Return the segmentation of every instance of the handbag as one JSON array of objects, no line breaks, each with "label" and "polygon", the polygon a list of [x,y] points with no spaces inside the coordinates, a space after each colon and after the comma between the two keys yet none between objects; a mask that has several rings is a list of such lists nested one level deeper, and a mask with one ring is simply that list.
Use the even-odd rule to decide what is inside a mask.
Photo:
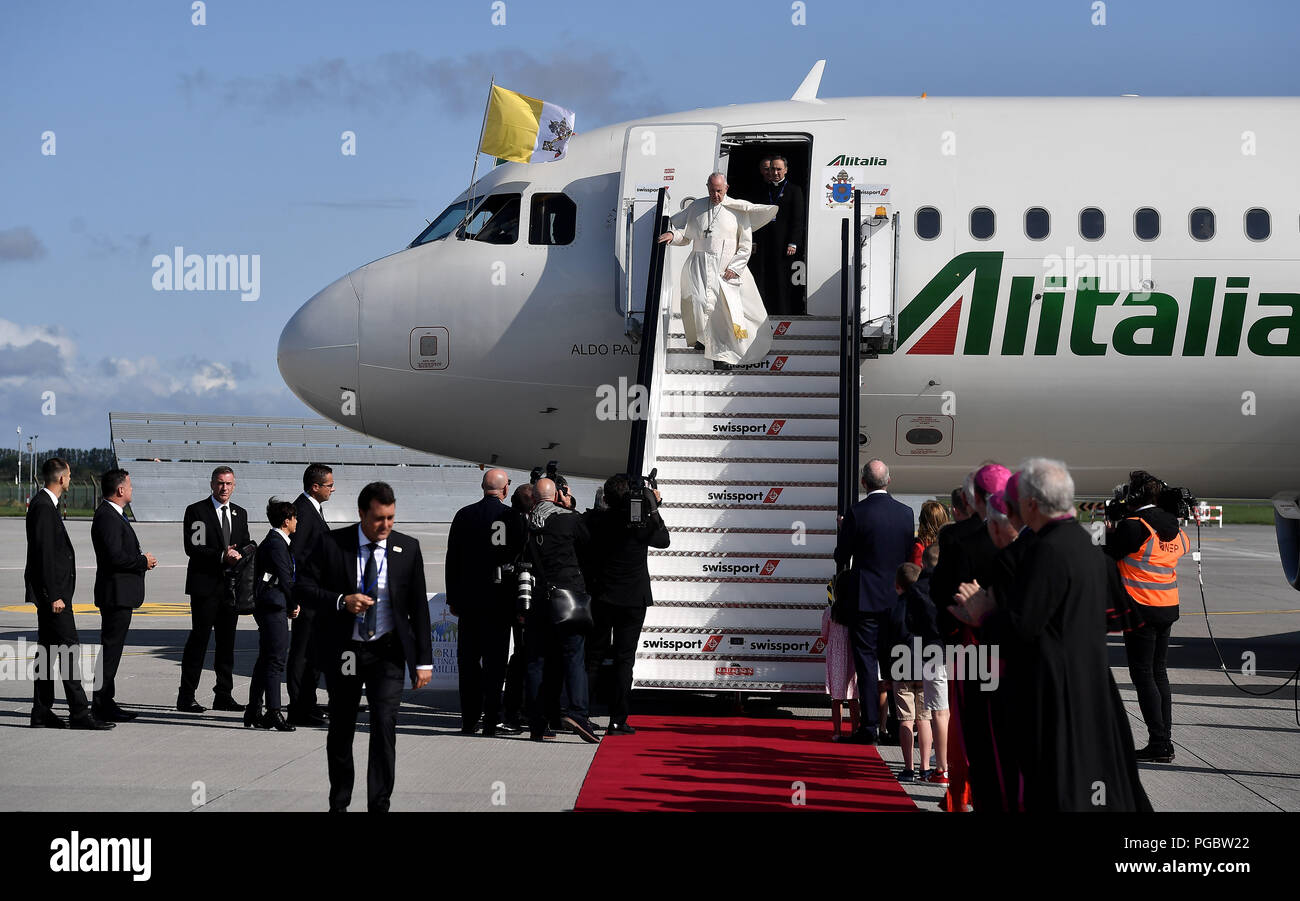
[{"label": "handbag", "polygon": [[593,625],[593,620],[591,606],[592,600],[590,595],[584,592],[557,588],[552,586],[550,590],[551,620],[554,625],[572,625],[584,629],[590,629]]},{"label": "handbag", "polygon": [[838,624],[846,626],[851,626],[859,609],[859,593],[860,585],[858,572],[850,567],[836,574],[834,581],[834,600],[832,606],[832,620]]}]

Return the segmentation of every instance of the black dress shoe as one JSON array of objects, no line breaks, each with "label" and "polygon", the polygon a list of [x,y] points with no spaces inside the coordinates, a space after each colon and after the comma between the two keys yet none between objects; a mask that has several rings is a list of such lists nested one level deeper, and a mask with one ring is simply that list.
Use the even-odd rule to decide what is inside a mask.
[{"label": "black dress shoe", "polygon": [[[493,727],[494,732],[506,735],[519,735],[525,730],[517,725],[511,722],[504,721],[497,724]],[[488,727],[484,726],[485,734]]]},{"label": "black dress shoe", "polygon": [[1171,743],[1161,744],[1150,743],[1144,748],[1136,751],[1135,755],[1137,760],[1141,762],[1166,763],[1173,762],[1175,755],[1174,749]]},{"label": "black dress shoe", "polygon": [[72,718],[70,722],[70,728],[76,730],[82,730],[103,731],[115,728],[116,723],[110,722],[105,722],[97,718],[91,713],[88,712],[84,715]]},{"label": "black dress shoe", "polygon": [[53,728],[60,729],[67,728],[68,724],[60,717],[51,710],[40,711],[40,712],[34,710],[31,715],[30,722],[30,726],[34,728]]},{"label": "black dress shoe", "polygon": [[873,730],[861,729],[852,733],[842,740],[848,743],[855,744],[874,745],[878,743],[878,738],[877,733]]},{"label": "black dress shoe", "polygon": [[247,706],[236,701],[230,696],[219,696],[214,699],[213,709],[220,711],[243,712]]},{"label": "black dress shoe", "polygon": [[108,722],[128,722],[135,719],[138,715],[134,712],[123,709],[114,703],[111,705],[92,705],[92,711],[98,719]]},{"label": "black dress shoe", "polygon": [[202,713],[207,709],[200,705],[192,698],[186,699],[182,698],[178,698],[176,705],[176,709],[181,712]]},{"label": "black dress shoe", "polygon": [[297,726],[312,727],[323,727],[328,725],[328,718],[314,713],[307,714],[290,714],[287,719],[289,723]]},{"label": "black dress shoe", "polygon": [[606,736],[623,735],[635,735],[637,730],[633,727],[626,723],[611,723],[609,727],[605,731]]},{"label": "black dress shoe", "polygon": [[569,727],[585,741],[589,743],[598,743],[600,738],[596,731],[595,727],[587,720],[571,716],[567,716],[562,719]]},{"label": "black dress shoe", "polygon": [[530,732],[529,739],[532,741],[539,742],[555,740],[557,736],[556,732],[548,728],[541,731],[534,731]]},{"label": "black dress shoe", "polygon": [[702,342],[696,341],[692,347],[696,350],[702,351],[706,348]]},{"label": "black dress shoe", "polygon": [[329,717],[328,707],[320,705],[316,705],[313,709],[313,715],[327,721]]},{"label": "black dress shoe", "polygon": [[289,732],[296,731],[296,727],[286,721],[279,709],[268,709],[264,715],[260,718],[257,724],[260,728],[267,729],[272,729],[282,732]]},{"label": "black dress shoe", "polygon": [[485,737],[495,737],[497,734],[497,726],[485,725],[482,727],[481,734]]},{"label": "black dress shoe", "polygon": [[244,728],[252,728],[256,727],[261,728],[259,721],[262,716],[262,710],[260,705],[248,705],[244,712],[243,721]]}]

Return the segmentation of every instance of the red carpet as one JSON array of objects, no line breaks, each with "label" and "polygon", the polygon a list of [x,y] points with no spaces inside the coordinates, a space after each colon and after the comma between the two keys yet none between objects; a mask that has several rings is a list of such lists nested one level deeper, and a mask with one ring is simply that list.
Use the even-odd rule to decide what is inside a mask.
[{"label": "red carpet", "polygon": [[[872,746],[832,743],[830,721],[729,718],[722,719],[636,716],[633,721],[637,735],[603,738],[574,807],[580,811],[770,811],[800,809],[855,811],[904,811],[917,809]],[[804,805],[791,803],[799,787],[796,782],[803,784]]]}]

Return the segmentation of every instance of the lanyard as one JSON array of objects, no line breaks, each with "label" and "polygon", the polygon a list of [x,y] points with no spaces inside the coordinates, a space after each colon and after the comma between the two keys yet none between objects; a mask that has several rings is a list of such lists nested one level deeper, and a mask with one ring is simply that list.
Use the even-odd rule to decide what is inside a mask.
[{"label": "lanyard", "polygon": [[773,185],[769,184],[768,189],[769,201],[779,203],[788,184],[788,178],[782,181],[780,189],[776,194],[775,198],[772,197],[772,191]]}]

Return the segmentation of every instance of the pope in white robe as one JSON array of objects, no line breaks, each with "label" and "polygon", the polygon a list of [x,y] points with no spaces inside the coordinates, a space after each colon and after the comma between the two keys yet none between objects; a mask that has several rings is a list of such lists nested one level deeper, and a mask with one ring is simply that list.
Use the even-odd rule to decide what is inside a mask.
[{"label": "pope in white robe", "polygon": [[687,345],[702,343],[706,358],[731,365],[756,363],[771,350],[772,329],[755,281],[747,266],[752,248],[752,231],[773,220],[777,206],[756,204],[726,197],[727,184],[724,176],[715,172],[708,180],[709,196],[695,201],[671,219],[671,231],[661,234],[660,241],[681,245],[692,244],[692,251],[682,269],[680,281],[681,310]]}]

